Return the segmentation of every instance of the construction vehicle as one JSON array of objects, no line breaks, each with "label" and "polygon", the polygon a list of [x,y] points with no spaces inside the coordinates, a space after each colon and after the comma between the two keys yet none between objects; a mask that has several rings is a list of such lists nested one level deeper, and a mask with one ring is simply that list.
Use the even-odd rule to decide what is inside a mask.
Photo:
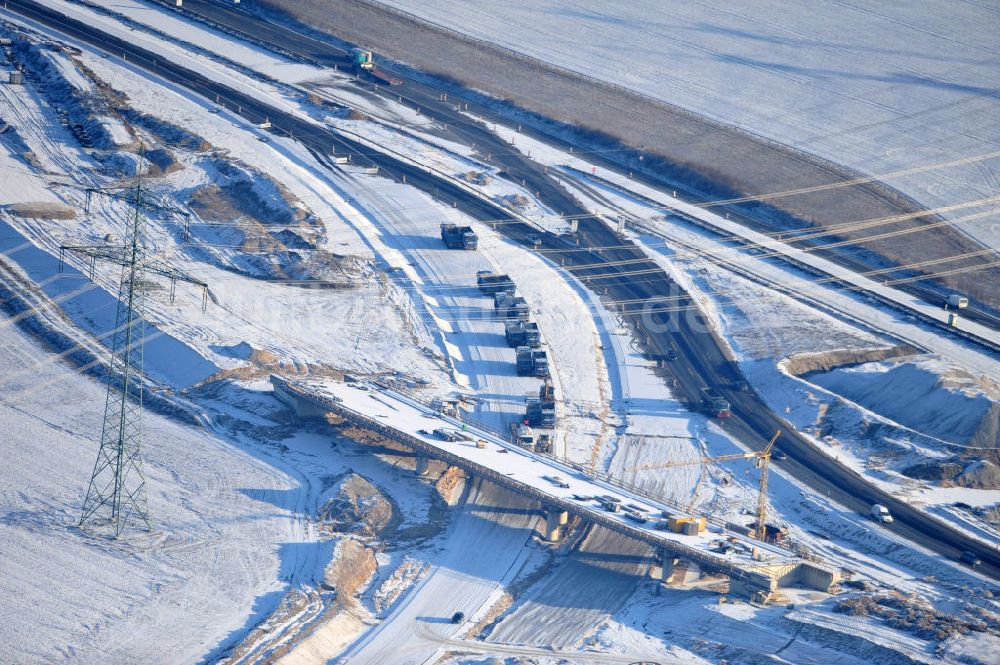
[{"label": "construction vehicle", "polygon": [[549,408],[554,409],[556,400],[555,398],[554,387],[550,379],[546,378],[539,390],[539,400],[543,409]]},{"label": "construction vehicle", "polygon": [[550,380],[546,378],[538,393],[538,397],[529,394],[526,400],[526,419],[528,423],[534,426],[551,429],[555,427],[556,418],[555,413],[555,399],[554,388]]},{"label": "construction vehicle", "polygon": [[511,319],[526,322],[529,316],[530,310],[528,303],[522,296],[508,296],[499,300],[499,302],[495,301],[496,309],[499,318],[504,319]]},{"label": "construction vehicle", "polygon": [[[754,535],[757,539],[766,541],[768,537],[768,527],[766,523],[768,476],[769,465],[774,445],[780,434],[779,429],[763,450],[712,457],[705,457],[694,460],[660,463],[630,467],[624,471],[638,471],[694,465],[746,459],[752,459],[759,472],[758,494]],[[668,515],[664,515],[669,521],[678,518]],[[775,532],[772,526],[771,533]]]},{"label": "construction vehicle", "polygon": [[532,353],[533,375],[542,378],[550,378],[550,373],[547,352],[540,350],[534,350]]},{"label": "construction vehicle", "polygon": [[535,452],[547,454],[551,454],[553,449],[552,442],[552,438],[550,434],[540,433],[537,437],[535,444]]},{"label": "construction vehicle", "polygon": [[456,249],[475,250],[478,245],[478,236],[470,226],[461,226],[451,223],[442,223],[440,227],[441,237],[445,244],[450,249]]},{"label": "construction vehicle", "polygon": [[616,513],[621,512],[621,504],[620,500],[613,497],[600,496],[596,498],[603,509],[609,512]]},{"label": "construction vehicle", "polygon": [[516,359],[516,370],[518,376],[534,376],[542,378],[548,378],[550,374],[547,352],[540,350],[534,350],[527,346],[520,346],[515,349]]},{"label": "construction vehicle", "polygon": [[884,506],[880,504],[873,504],[871,510],[871,514],[874,520],[881,523],[890,523],[894,521],[888,509]]},{"label": "construction vehicle", "polygon": [[515,285],[512,279],[506,274],[500,274],[485,270],[477,272],[477,285],[480,291],[485,294],[490,295],[503,291],[509,291],[513,293],[515,289]]},{"label": "construction vehicle", "polygon": [[969,304],[968,298],[957,294],[951,294],[947,296],[945,304],[946,308],[961,309],[967,308]]},{"label": "construction vehicle", "polygon": [[538,398],[529,393],[525,400],[525,415],[523,421],[526,424],[537,427],[540,426],[541,418],[541,408]]},{"label": "construction vehicle", "polygon": [[515,349],[516,359],[516,372],[518,376],[529,376],[533,375],[534,367],[532,353],[532,349],[527,346],[520,346]]},{"label": "construction vehicle", "polygon": [[534,432],[530,427],[522,423],[511,423],[512,434],[515,444],[523,448],[530,450],[534,450],[535,442]]},{"label": "construction vehicle", "polygon": [[516,319],[506,321],[505,326],[505,335],[508,345],[515,348],[519,346],[527,346],[533,348],[537,348],[541,346],[541,337],[538,325],[534,322]]},{"label": "construction vehicle", "polygon": [[649,520],[646,516],[638,512],[629,510],[624,510],[625,517],[637,523],[642,524],[646,523]]},{"label": "construction vehicle", "polygon": [[495,292],[494,295],[493,305],[495,310],[498,310],[508,299],[513,298],[516,292],[512,286],[510,289]]},{"label": "construction vehicle", "polygon": [[352,64],[357,72],[374,70],[374,64],[373,55],[370,50],[359,48],[352,48],[350,53]]},{"label": "construction vehicle", "polygon": [[727,418],[731,417],[730,404],[715,388],[706,388],[701,391],[701,408],[707,413],[718,418]]},{"label": "construction vehicle", "polygon": [[525,420],[529,425],[542,428],[551,429],[555,427],[555,412],[553,404],[546,406],[536,397],[529,395],[526,399],[526,407]]},{"label": "construction vehicle", "polygon": [[433,435],[443,441],[453,442],[465,440],[465,438],[455,430],[451,430],[444,428],[438,428],[433,430]]}]

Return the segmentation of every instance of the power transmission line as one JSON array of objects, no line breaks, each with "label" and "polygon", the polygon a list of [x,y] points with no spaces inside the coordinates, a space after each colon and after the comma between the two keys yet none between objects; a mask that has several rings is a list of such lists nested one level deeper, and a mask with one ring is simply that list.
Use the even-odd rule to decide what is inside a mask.
[{"label": "power transmission line", "polygon": [[[122,266],[108,377],[108,387],[98,455],[93,468],[81,513],[80,525],[110,530],[116,538],[132,524],[151,529],[146,498],[146,482],[143,470],[142,448],[143,357],[145,330],[146,273],[151,273],[171,279],[171,293],[177,280],[201,286],[207,299],[207,284],[185,274],[151,255],[147,248],[144,192],[140,171],[132,190],[132,206],[122,245],[61,246],[61,253],[72,252],[91,258],[92,263],[100,259]],[[144,150],[140,147],[140,169],[144,160]],[[97,194],[105,190],[92,190]]]}]

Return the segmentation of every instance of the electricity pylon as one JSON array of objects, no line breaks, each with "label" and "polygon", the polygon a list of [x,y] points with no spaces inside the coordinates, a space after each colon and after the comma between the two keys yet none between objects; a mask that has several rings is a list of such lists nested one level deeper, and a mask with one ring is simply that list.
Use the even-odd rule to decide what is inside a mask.
[{"label": "electricity pylon", "polygon": [[177,280],[203,287],[203,309],[207,302],[207,284],[187,275],[150,255],[147,249],[142,178],[139,174],[132,188],[131,210],[121,245],[61,246],[61,253],[69,251],[90,257],[92,266],[99,259],[122,265],[115,325],[113,332],[106,401],[99,451],[88,486],[79,524],[112,531],[116,538],[132,523],[150,530],[142,455],[143,352],[146,286],[145,275],[151,273],[171,279],[171,299]]}]

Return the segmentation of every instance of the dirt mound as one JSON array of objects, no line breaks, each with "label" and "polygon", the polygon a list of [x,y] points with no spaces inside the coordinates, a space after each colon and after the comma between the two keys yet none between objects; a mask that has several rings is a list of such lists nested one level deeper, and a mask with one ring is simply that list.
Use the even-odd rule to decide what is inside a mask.
[{"label": "dirt mound", "polygon": [[1000,467],[995,464],[988,461],[978,461],[969,465],[961,475],[956,480],[956,484],[960,486],[975,489],[1000,489]]},{"label": "dirt mound", "polygon": [[71,206],[56,202],[23,202],[8,205],[4,207],[6,211],[15,216],[26,218],[59,219],[75,219],[75,211]]},{"label": "dirt mound", "polygon": [[435,487],[440,495],[448,505],[454,505],[460,500],[465,484],[465,474],[463,470],[458,467],[451,466],[444,472],[435,484]]},{"label": "dirt mound", "polygon": [[856,349],[844,349],[829,351],[793,354],[784,362],[783,366],[786,371],[794,376],[800,376],[813,372],[826,372],[841,367],[885,360],[915,354],[917,350],[905,345],[888,348]]},{"label": "dirt mound", "polygon": [[[977,428],[967,442],[968,445],[980,448],[1000,448],[1000,403],[994,402],[980,420]],[[998,454],[994,451],[994,455]]]},{"label": "dirt mound", "polygon": [[979,460],[966,464],[957,461],[935,462],[926,462],[912,465],[902,470],[902,473],[912,478],[940,483],[944,486],[950,486],[954,485],[974,489],[1000,489],[1000,466],[988,461]]},{"label": "dirt mound", "polygon": [[956,462],[924,462],[909,466],[902,470],[903,474],[915,479],[937,482],[951,482],[961,474],[963,470],[963,466]]},{"label": "dirt mound", "polygon": [[148,163],[148,174],[155,177],[168,174],[183,168],[171,152],[162,148],[153,148],[146,151],[144,155]]},{"label": "dirt mound", "polygon": [[346,537],[337,543],[332,559],[326,568],[324,574],[324,581],[325,585],[337,591],[337,602],[342,605],[353,601],[353,596],[365,586],[378,566],[373,550],[362,543]]},{"label": "dirt mound", "polygon": [[393,516],[392,505],[376,487],[359,475],[351,473],[342,480],[335,496],[327,501],[319,511],[318,518],[336,531],[371,536],[378,534],[388,525]]},{"label": "dirt mound", "polygon": [[211,149],[211,145],[198,135],[179,126],[162,120],[154,116],[142,113],[130,107],[123,107],[120,111],[123,117],[131,123],[151,132],[161,143],[174,148],[179,148],[199,152],[205,152]]},{"label": "dirt mound", "polygon": [[906,596],[894,593],[881,595],[867,594],[854,595],[840,600],[834,607],[835,612],[857,616],[871,616],[878,617],[892,628],[909,632],[923,639],[940,641],[956,635],[962,635],[974,632],[998,635],[997,614],[970,604],[965,605],[957,612],[939,612],[928,600],[915,596]]},{"label": "dirt mound", "polygon": [[[1000,390],[985,378],[960,373],[930,357],[867,363],[809,374],[808,381],[839,395],[903,426],[941,440],[959,445],[992,448],[1000,444],[996,436],[1000,426]],[[934,445],[930,440],[925,445]]]},{"label": "dirt mound", "polygon": [[127,148],[134,146],[134,137],[127,126],[119,123],[117,111],[110,105],[115,102],[113,93],[74,58],[78,51],[70,47],[64,47],[54,44],[38,44],[23,38],[14,42],[10,49],[15,61],[22,65],[25,77],[41,93],[63,121],[70,132],[83,147],[112,150],[118,147]]},{"label": "dirt mound", "polygon": [[322,248],[326,238],[326,230],[322,223],[297,197],[268,175],[217,153],[199,160],[196,166],[204,172],[209,182],[190,190],[187,201],[201,219],[212,224],[195,226],[191,232],[199,244],[195,251],[202,255],[209,253],[224,268],[256,278],[288,282],[295,285],[322,288],[352,288],[365,263],[353,257],[335,254]]}]

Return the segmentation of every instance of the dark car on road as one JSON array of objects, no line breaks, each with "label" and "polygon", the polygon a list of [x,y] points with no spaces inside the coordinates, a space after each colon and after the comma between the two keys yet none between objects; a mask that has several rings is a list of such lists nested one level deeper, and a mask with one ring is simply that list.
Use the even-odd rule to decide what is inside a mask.
[{"label": "dark car on road", "polygon": [[964,550],[961,555],[961,560],[965,563],[972,567],[978,567],[981,563],[981,559],[973,552],[968,550]]}]

